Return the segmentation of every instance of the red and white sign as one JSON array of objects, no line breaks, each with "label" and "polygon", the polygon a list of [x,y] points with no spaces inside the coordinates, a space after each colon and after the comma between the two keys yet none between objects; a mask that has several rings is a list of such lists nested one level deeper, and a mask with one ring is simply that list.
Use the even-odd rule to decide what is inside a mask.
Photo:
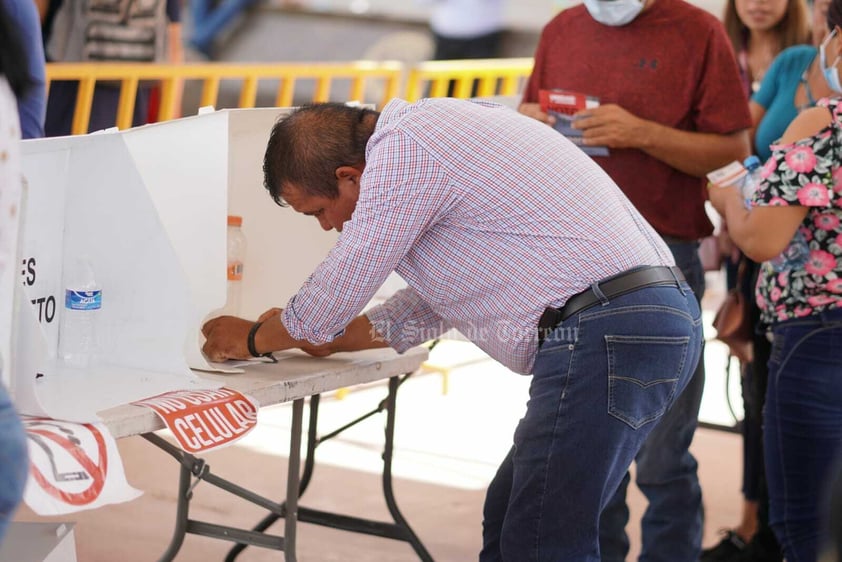
[{"label": "red and white sign", "polygon": [[131,403],[150,408],[156,412],[176,438],[181,448],[185,451],[192,454],[219,448],[235,442],[255,427],[257,423],[258,403],[252,398],[225,387],[219,389],[180,391],[171,392]]},{"label": "red and white sign", "polygon": [[23,421],[29,443],[30,475],[24,497],[25,503],[39,515],[58,515],[131,500],[141,493],[128,485],[115,441],[103,424],[81,424],[44,418],[24,417]]}]

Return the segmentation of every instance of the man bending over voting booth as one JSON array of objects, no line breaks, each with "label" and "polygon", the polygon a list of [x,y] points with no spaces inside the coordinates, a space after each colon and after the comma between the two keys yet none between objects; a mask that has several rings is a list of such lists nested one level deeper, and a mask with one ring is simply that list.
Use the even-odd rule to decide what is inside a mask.
[{"label": "man bending over voting booth", "polygon": [[[533,375],[527,411],[514,433],[513,446],[488,489],[484,511],[482,561],[599,560],[598,523],[605,499],[612,496],[645,438],[686,386],[701,354],[701,311],[665,244],[614,183],[586,154],[551,128],[508,109],[489,103],[450,99],[427,99],[414,104],[394,99],[381,112],[338,104],[316,104],[298,109],[274,125],[264,158],[265,186],[276,203],[317,219],[322,229],[340,231],[335,247],[283,309],[270,309],[255,322],[228,316],[212,319],[204,325],[205,352],[211,360],[242,359],[296,347],[314,355],[390,346],[401,352],[455,327],[492,357],[516,372]],[[392,270],[406,279],[408,287],[361,316],[361,312]]]}]

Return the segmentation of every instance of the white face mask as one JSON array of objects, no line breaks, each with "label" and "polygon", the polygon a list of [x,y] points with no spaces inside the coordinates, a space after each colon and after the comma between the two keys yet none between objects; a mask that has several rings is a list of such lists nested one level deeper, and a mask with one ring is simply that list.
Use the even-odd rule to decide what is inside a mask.
[{"label": "white face mask", "polygon": [[643,9],[644,5],[644,0],[583,0],[584,5],[592,17],[600,23],[610,26],[622,26],[627,24],[636,18]]},{"label": "white face mask", "polygon": [[836,29],[834,29],[821,44],[819,49],[820,59],[820,67],[824,77],[830,89],[837,93],[842,93],[842,83],[840,83],[840,79],[839,72],[835,65],[839,62],[840,56],[837,57],[829,67],[827,63],[826,47],[832,38],[836,36]]}]

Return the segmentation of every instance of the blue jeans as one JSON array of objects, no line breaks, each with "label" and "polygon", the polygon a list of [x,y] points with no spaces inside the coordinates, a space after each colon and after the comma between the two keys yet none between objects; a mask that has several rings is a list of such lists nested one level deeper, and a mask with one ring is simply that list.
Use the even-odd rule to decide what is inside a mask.
[{"label": "blue jeans", "polygon": [[193,29],[190,41],[193,46],[210,57],[214,41],[223,30],[242,12],[258,0],[220,0],[217,4],[211,0],[194,0],[191,4],[191,10],[193,21]]},{"label": "blue jeans", "polygon": [[[669,411],[652,431],[635,458],[637,486],[649,501],[641,522],[642,537],[641,562],[694,562],[698,560],[701,548],[703,517],[701,490],[697,474],[697,462],[689,450],[695,432],[704,384],[704,365],[702,357],[687,387]],[[625,562],[629,549],[629,539],[624,529],[630,516],[626,503],[626,493],[630,478],[627,472],[605,508],[600,521],[600,545],[603,562]],[[678,242],[667,244],[700,303],[705,288],[704,273],[698,254],[698,242]]]},{"label": "blue jeans", "polygon": [[834,468],[842,456],[842,308],[799,319],[785,321],[773,326],[774,341],[769,366],[769,379],[764,417],[765,427],[764,437],[765,457],[770,503],[770,523],[783,549],[787,562],[815,562],[818,556],[823,518]]},{"label": "blue jeans", "polygon": [[681,288],[667,286],[644,288],[610,300],[598,293],[603,303],[565,319],[547,338],[536,357],[526,414],[516,428],[513,447],[488,488],[484,509],[482,562],[503,561],[519,562],[600,561],[599,516],[648,434],[690,381],[701,351],[701,313],[688,284],[682,283]]},{"label": "blue jeans", "polygon": [[26,436],[19,418],[4,386],[0,382],[0,541],[1,543],[10,521],[22,497],[27,478],[29,465]]}]

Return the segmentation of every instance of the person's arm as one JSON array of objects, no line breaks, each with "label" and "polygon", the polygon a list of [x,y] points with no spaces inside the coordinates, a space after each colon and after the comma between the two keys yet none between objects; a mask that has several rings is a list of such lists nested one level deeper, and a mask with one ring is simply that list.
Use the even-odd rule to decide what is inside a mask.
[{"label": "person's arm", "polygon": [[176,64],[180,64],[184,62],[182,38],[182,28],[180,22],[169,22],[167,28],[168,55],[167,58],[169,63]]},{"label": "person's arm", "polygon": [[[752,259],[759,262],[772,259],[784,251],[809,211],[809,207],[795,204],[777,206],[773,205],[757,206],[747,210],[736,187],[722,188],[713,186],[709,188],[710,200],[714,206],[726,220],[732,240]],[[828,108],[816,107],[801,113],[788,127],[781,140],[780,145],[787,145],[814,135],[830,124],[831,118]]]},{"label": "person's arm", "polygon": [[750,146],[754,148],[757,129],[759,125],[766,113],[766,109],[756,101],[752,100],[749,104],[749,109],[752,121],[752,125],[749,131],[749,138]]},{"label": "person's arm", "polygon": [[610,148],[631,148],[638,149],[684,173],[700,177],[735,160],[741,160],[750,154],[747,130],[742,130],[727,134],[706,133],[680,130],[638,117],[616,104],[607,104],[592,109],[584,110],[576,114],[573,127],[583,130],[584,144],[592,146],[606,146]]},{"label": "person's arm", "polygon": [[[305,340],[295,340],[288,332],[282,321],[283,309],[273,308],[263,313],[257,320],[258,326],[254,333],[254,350],[259,354],[295,348],[300,349],[311,355],[321,357],[340,352],[389,347],[401,352],[435,337],[450,328],[410,287],[396,293],[384,303],[353,319],[346,327],[341,335],[324,344],[313,344]],[[253,356],[248,347],[249,332],[255,327],[255,322],[230,316],[223,316],[207,321],[202,330],[207,340],[202,350],[213,361],[218,362],[230,359],[247,359]]]},{"label": "person's arm", "polygon": [[727,223],[730,238],[748,257],[757,262],[767,261],[773,259],[785,250],[808,211],[808,207],[798,206],[765,206],[746,209],[741,195],[735,187],[723,188],[712,186],[709,192],[711,202]]},{"label": "person's arm", "polygon": [[[450,186],[448,172],[425,151],[412,137],[393,130],[369,142],[368,150],[377,156],[367,163],[365,170],[365,188],[361,189],[352,219],[346,223],[334,248],[289,302],[283,313],[283,321],[292,336],[316,344],[324,344],[339,336],[347,324],[359,314],[425,231],[433,227],[459,195]],[[419,191],[419,184],[427,187]]]},{"label": "person's arm", "polygon": [[45,58],[43,47],[39,7],[28,0],[18,1],[12,1],[10,5],[6,2],[8,16],[19,30],[20,40],[28,57],[27,64],[27,73],[30,85],[17,100],[22,139],[40,138],[44,136],[44,124],[45,120],[47,96],[45,72]]},{"label": "person's arm", "polygon": [[[386,341],[376,330],[366,316],[360,316],[351,321],[341,336],[326,344],[314,345],[302,340],[296,340],[290,336],[280,319],[280,309],[275,309],[279,311],[273,316],[260,321],[254,334],[254,349],[260,354],[297,348],[315,356],[326,356],[336,352],[388,347]],[[245,319],[228,316],[222,316],[208,321],[203,327],[202,331],[207,340],[202,350],[211,361],[220,362],[230,359],[248,359],[253,357],[248,347],[249,334],[256,323]]]},{"label": "person's arm", "polygon": [[45,18],[49,7],[49,0],[33,0],[37,8],[39,15],[40,22],[43,24]]},{"label": "person's arm", "polygon": [[[351,321],[342,334],[331,342],[320,345],[314,345],[304,341],[296,341],[292,347],[297,347],[313,356],[326,356],[334,353],[388,347],[385,339],[372,324],[367,316],[361,315]],[[279,317],[263,322],[255,334],[255,350],[261,353],[290,348],[285,346],[291,339]]]}]

